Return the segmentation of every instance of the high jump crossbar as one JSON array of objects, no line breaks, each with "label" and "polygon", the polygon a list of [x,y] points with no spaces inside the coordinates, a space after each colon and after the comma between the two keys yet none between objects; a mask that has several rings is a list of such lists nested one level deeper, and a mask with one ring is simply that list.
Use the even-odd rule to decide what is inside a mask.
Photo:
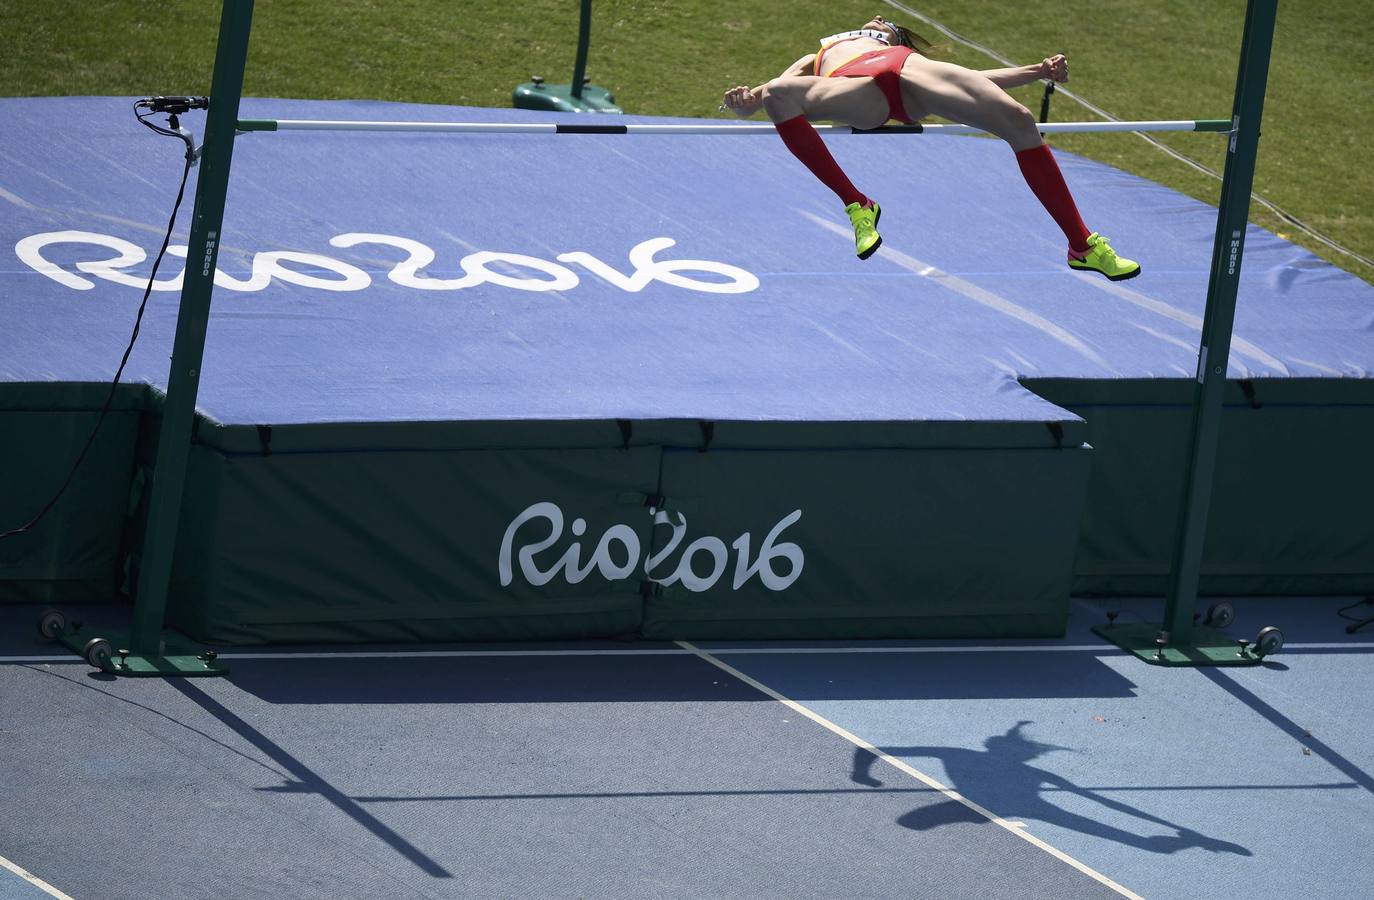
[{"label": "high jump crossbar", "polygon": [[[494,123],[448,122],[239,119],[237,125],[238,132],[283,131],[355,131],[494,134],[580,134],[584,135],[635,134],[754,135],[776,133],[773,124],[610,124],[588,123]],[[1041,133],[1149,132],[1232,132],[1233,122],[1228,119],[1042,123],[1037,126]],[[897,133],[984,134],[988,132],[967,125],[949,124],[914,124],[862,129],[844,125],[817,125],[816,131],[829,134],[893,134]]]}]

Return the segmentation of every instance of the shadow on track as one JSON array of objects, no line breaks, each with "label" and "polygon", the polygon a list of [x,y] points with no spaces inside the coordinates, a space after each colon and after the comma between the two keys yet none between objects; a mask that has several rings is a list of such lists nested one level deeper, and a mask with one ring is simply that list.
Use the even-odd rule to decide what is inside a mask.
[{"label": "shadow on track", "polygon": [[[984,782],[992,775],[998,781],[997,813],[1012,819],[1030,818],[1153,853],[1173,853],[1193,847],[1251,857],[1252,853],[1245,847],[1199,833],[1077,785],[1056,774],[1029,764],[1033,759],[1052,751],[1073,751],[1069,748],[1033,741],[1022,730],[1031,723],[1023,720],[1001,735],[987,737],[982,751],[957,747],[937,746],[882,747],[882,752],[898,757],[927,757],[941,760],[955,790],[964,793],[960,786]],[[1045,789],[1070,793],[1097,803],[1105,809],[1175,831],[1174,835],[1143,835],[1097,821],[1048,802],[1041,794]],[[954,799],[912,810],[898,819],[898,823],[913,830],[924,831],[955,823],[980,823],[987,820]],[[877,789],[883,783],[871,772],[878,756],[861,748],[855,750],[852,781]]]},{"label": "shadow on track", "polygon": [[453,878],[452,874],[363,808],[358,803],[330,784],[234,713],[194,685],[190,680],[170,678],[167,683],[261,751],[289,773],[295,780],[285,779],[282,786],[266,790],[288,793],[305,792],[319,795],[429,875],[438,878]]},{"label": "shadow on track", "polygon": [[1374,778],[1339,753],[1285,716],[1272,706],[1244,687],[1233,677],[1218,669],[1202,668],[1200,672],[1224,690],[1310,750],[1316,755],[1370,793],[1374,793]]}]

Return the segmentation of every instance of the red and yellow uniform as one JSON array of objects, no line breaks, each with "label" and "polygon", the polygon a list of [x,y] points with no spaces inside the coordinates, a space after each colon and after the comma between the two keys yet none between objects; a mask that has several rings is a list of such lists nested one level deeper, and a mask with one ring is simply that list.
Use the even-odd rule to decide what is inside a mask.
[{"label": "red and yellow uniform", "polygon": [[[863,53],[842,64],[826,77],[872,77],[886,98],[889,106],[889,118],[908,125],[914,122],[907,114],[902,103],[900,75],[905,61],[914,51],[906,46],[891,46],[882,49]],[[814,73],[819,77],[822,72],[822,60],[831,50],[857,38],[846,38],[827,45],[815,56]]]}]

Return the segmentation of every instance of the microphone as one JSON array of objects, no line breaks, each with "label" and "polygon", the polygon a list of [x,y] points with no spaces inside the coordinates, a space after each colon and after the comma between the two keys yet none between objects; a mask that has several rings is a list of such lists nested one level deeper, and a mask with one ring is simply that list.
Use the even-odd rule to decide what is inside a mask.
[{"label": "microphone", "polygon": [[181,114],[193,109],[209,109],[209,98],[204,96],[158,96],[141,100],[137,105],[149,107],[153,113]]}]

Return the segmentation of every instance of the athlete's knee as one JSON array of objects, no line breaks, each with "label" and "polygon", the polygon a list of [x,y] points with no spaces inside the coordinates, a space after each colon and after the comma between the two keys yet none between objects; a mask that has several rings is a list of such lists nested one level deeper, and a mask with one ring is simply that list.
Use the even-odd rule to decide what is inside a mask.
[{"label": "athlete's knee", "polygon": [[799,79],[783,77],[771,80],[763,86],[762,95],[764,110],[771,117],[798,115],[802,113],[808,84]]},{"label": "athlete's knee", "polygon": [[1040,142],[1038,123],[1034,115],[1024,106],[1014,101],[1009,101],[998,111],[999,127],[998,135],[1018,149]]},{"label": "athlete's knee", "polygon": [[1013,133],[1037,130],[1037,123],[1035,117],[1025,106],[1009,98],[1008,101],[1000,105],[998,111],[998,117],[1004,129]]}]

